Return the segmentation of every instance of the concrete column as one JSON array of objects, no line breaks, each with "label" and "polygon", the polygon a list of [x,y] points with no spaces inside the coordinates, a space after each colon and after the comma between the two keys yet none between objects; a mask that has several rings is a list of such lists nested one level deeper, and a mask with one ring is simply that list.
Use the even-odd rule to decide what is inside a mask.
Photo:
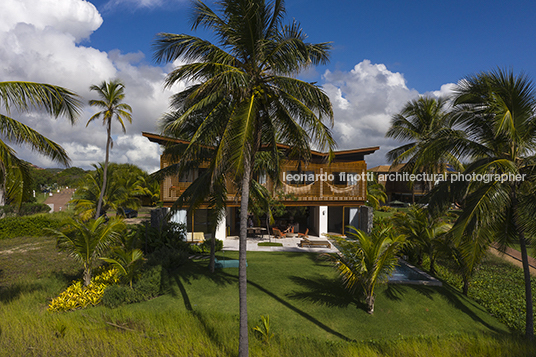
[{"label": "concrete column", "polygon": [[216,239],[223,240],[225,240],[227,235],[227,228],[226,230],[227,224],[227,210],[225,216],[220,219],[216,228],[215,235]]},{"label": "concrete column", "polygon": [[178,210],[170,217],[170,221],[172,222],[182,224],[180,223],[187,225],[187,211],[185,210]]},{"label": "concrete column", "polygon": [[[359,224],[359,207],[351,207],[353,208],[349,208],[349,220],[348,225],[355,227],[356,229],[360,229],[361,228]],[[345,226],[345,230],[346,232],[346,228]]]},{"label": "concrete column", "polygon": [[321,236],[326,233],[328,232],[328,206],[319,206],[318,209],[318,232],[319,236]]}]

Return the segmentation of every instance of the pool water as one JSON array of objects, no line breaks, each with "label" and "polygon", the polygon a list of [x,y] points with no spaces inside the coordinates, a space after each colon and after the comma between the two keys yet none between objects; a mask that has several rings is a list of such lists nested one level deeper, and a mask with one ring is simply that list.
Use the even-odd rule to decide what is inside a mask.
[{"label": "pool water", "polygon": [[389,283],[402,284],[428,285],[431,286],[442,286],[442,284],[439,280],[420,270],[415,267],[411,266],[403,260],[399,260],[399,265],[395,267],[395,269],[391,275],[388,280]]}]

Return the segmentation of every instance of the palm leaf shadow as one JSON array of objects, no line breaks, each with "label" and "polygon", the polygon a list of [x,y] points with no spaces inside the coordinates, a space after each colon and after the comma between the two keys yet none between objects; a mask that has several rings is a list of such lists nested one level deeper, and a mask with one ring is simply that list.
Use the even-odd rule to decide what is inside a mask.
[{"label": "palm leaf shadow", "polygon": [[360,289],[353,293],[344,288],[339,279],[317,278],[311,279],[295,276],[289,278],[298,286],[299,286],[305,289],[287,294],[287,297],[291,299],[306,301],[331,307],[346,308],[353,304],[358,308],[366,311],[366,306],[358,297],[362,295]]}]

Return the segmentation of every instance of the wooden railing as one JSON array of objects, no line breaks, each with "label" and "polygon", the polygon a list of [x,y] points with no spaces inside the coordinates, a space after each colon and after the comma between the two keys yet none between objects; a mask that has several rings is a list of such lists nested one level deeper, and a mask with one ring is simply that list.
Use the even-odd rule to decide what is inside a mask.
[{"label": "wooden railing", "polygon": [[[283,183],[277,187],[269,179],[265,185],[274,196],[287,203],[296,202],[341,201],[366,201],[366,180],[362,181],[366,176],[366,165],[364,161],[356,162],[341,162],[329,164],[309,164],[300,174],[314,175],[314,179],[300,182],[289,181],[286,176],[296,174],[297,170],[295,162],[287,162],[282,165],[280,181]],[[166,202],[175,201],[192,182],[180,182],[178,176],[166,177],[161,185],[162,200]],[[230,181],[227,185],[229,205],[239,202],[236,188]],[[337,176],[341,178],[340,173],[358,175],[360,179],[343,182],[337,181]],[[168,163],[162,162],[162,167],[166,167]]]}]

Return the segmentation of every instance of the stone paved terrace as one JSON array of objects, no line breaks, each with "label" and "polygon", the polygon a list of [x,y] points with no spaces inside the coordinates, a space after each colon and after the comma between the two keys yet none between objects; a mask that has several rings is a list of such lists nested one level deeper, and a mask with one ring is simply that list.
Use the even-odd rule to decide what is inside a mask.
[{"label": "stone paved terrace", "polygon": [[[252,238],[248,237],[247,242],[247,251],[279,251],[300,252],[329,253],[338,252],[337,248],[333,245],[333,241],[330,239],[331,249],[321,247],[313,248],[308,247],[304,248],[299,247],[298,245],[302,239],[300,238],[274,238],[272,235],[271,242],[282,243],[283,246],[274,247],[264,246],[258,246],[258,243],[263,242],[269,242],[268,235],[265,235],[261,238]],[[238,236],[228,236],[223,242],[223,250],[238,251],[239,243]],[[312,241],[319,240],[327,240],[327,237],[316,237],[310,235],[308,239]]]}]

